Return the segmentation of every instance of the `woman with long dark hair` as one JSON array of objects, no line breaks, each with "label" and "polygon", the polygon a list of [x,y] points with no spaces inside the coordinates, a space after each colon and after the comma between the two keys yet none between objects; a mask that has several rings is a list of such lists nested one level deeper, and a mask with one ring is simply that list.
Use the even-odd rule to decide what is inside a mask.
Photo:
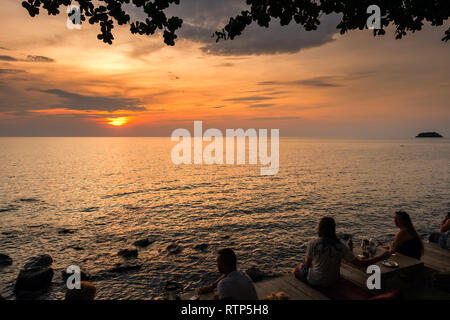
[{"label": "woman with long dark hair", "polygon": [[389,245],[384,247],[390,249],[391,253],[396,252],[416,259],[420,259],[424,251],[424,247],[421,239],[416,230],[408,213],[404,211],[397,211],[394,215],[394,220],[395,224],[399,229],[395,236],[394,241]]},{"label": "woman with long dark hair", "polygon": [[318,238],[313,240],[308,243],[305,261],[304,263],[299,263],[297,267],[294,271],[294,275],[299,279],[313,286],[321,286],[325,287],[333,285],[340,278],[340,272],[341,260],[343,259],[359,267],[366,267],[390,256],[390,252],[386,252],[382,255],[375,258],[362,260],[357,259],[352,250],[352,246],[349,247],[336,236],[336,225],[334,219],[330,217],[325,217],[320,220],[318,227]]}]

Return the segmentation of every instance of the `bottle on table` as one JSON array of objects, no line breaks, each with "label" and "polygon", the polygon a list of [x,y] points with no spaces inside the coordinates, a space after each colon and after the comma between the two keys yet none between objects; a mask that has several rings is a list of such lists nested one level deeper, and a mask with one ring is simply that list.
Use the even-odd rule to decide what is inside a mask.
[{"label": "bottle on table", "polygon": [[369,245],[368,249],[370,256],[374,256],[376,254],[377,250],[377,245],[376,241],[372,238],[370,238],[369,241]]},{"label": "bottle on table", "polygon": [[363,239],[361,245],[362,250],[362,254],[364,258],[368,258],[370,255],[369,248],[370,244],[368,239]]}]

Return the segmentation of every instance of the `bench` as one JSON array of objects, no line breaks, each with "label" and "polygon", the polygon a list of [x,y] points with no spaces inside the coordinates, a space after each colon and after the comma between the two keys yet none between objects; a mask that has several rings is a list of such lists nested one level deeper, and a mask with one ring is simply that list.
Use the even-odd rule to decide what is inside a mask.
[{"label": "bench", "polygon": [[437,243],[424,243],[424,254],[421,260],[424,262],[425,266],[429,268],[437,271],[443,273],[450,273],[450,250],[445,249],[440,247]]}]

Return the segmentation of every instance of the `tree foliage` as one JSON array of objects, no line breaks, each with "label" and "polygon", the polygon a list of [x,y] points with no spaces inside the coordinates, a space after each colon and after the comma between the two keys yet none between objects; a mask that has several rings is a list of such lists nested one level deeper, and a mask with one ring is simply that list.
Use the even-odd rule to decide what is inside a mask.
[{"label": "tree foliage", "polygon": [[[383,28],[391,24],[395,27],[396,38],[400,39],[410,32],[420,31],[426,21],[433,26],[441,26],[450,17],[450,0],[283,0],[246,0],[248,9],[242,11],[236,16],[231,18],[224,28],[215,32],[215,37],[217,41],[224,39],[233,39],[243,33],[246,28],[253,23],[257,23],[260,27],[269,27],[275,18],[282,26],[294,23],[301,25],[308,31],[316,30],[323,15],[340,14],[341,19],[336,28],[343,34],[350,30],[364,29],[369,15],[366,11],[369,5],[378,5],[381,9],[382,17],[381,21]],[[168,45],[174,45],[177,36],[176,32],[182,25],[182,19],[174,16],[168,18],[165,13],[166,9],[173,5],[178,5],[181,0],[29,0],[21,2],[32,17],[39,14],[41,6],[50,15],[59,15],[61,6],[76,5],[80,8],[81,20],[100,25],[100,33],[97,38],[110,44],[114,38],[112,32],[115,22],[119,25],[130,24],[130,33],[144,35],[152,35],[159,30],[163,31],[164,42]],[[130,22],[130,17],[121,5],[131,3],[144,11],[147,17],[144,21]],[[450,28],[445,31],[442,41],[450,40]],[[385,29],[373,30],[374,35],[385,35]],[[227,1],[225,0],[209,0],[213,1]]]},{"label": "tree foliage", "polygon": [[[32,17],[39,14],[41,6],[50,15],[56,15],[60,13],[60,6],[78,5],[80,12],[80,17],[81,21],[86,21],[87,17],[90,24],[100,24],[100,33],[97,38],[106,43],[112,44],[113,36],[112,31],[115,22],[119,25],[130,24],[131,33],[143,35],[153,35],[158,29],[163,31],[164,42],[168,45],[173,45],[177,36],[174,32],[182,26],[182,20],[177,17],[170,17],[169,19],[163,11],[173,4],[179,5],[180,0],[156,0],[152,1],[140,0],[73,0],[28,0],[22,2],[22,6],[26,8]],[[130,23],[130,16],[122,9],[122,4],[129,4],[131,1],[137,8],[142,8],[147,16],[146,21],[138,21]]]}]

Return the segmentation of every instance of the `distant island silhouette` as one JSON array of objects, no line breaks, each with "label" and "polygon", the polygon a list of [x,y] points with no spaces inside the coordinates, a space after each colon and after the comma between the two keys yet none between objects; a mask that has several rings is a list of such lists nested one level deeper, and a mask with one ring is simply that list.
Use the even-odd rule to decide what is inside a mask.
[{"label": "distant island silhouette", "polygon": [[416,137],[417,138],[443,138],[443,136],[438,133],[434,132],[421,132],[423,133],[419,133]]}]

